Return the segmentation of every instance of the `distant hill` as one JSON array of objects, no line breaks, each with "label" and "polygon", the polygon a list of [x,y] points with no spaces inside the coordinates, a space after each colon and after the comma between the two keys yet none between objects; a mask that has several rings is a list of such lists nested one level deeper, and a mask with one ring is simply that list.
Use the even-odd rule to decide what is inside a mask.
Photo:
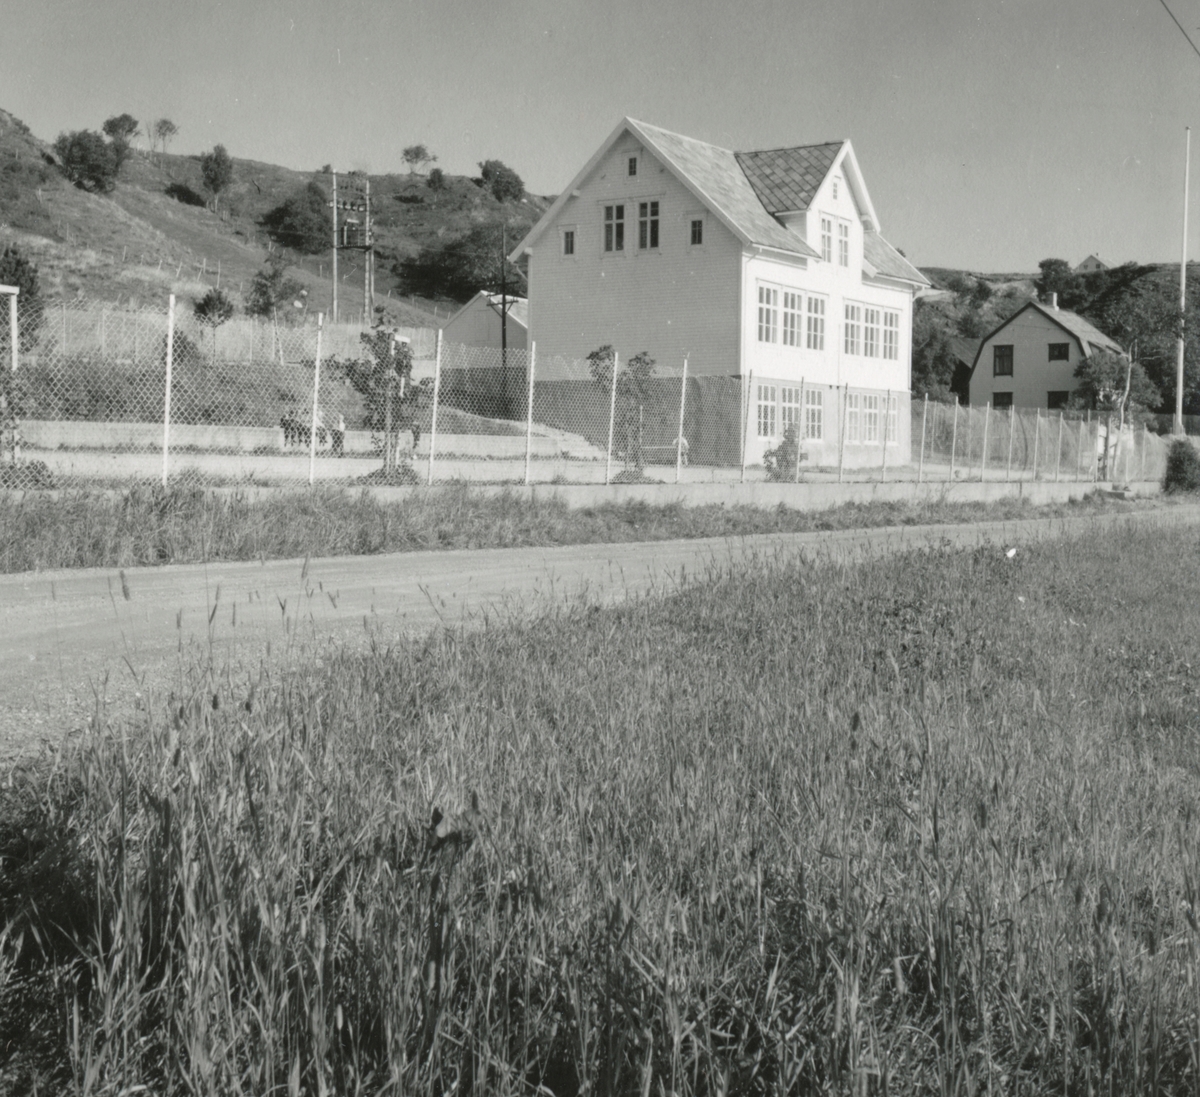
[{"label": "distant hill", "polygon": [[[216,283],[237,299],[276,245],[262,225],[262,218],[313,179],[328,193],[331,177],[322,171],[302,172],[258,161],[234,159],[234,182],[221,196],[219,214],[205,207],[199,157],[135,151],[122,167],[115,189],[105,196],[85,192],[64,179],[50,144],[32,134],[20,120],[0,109],[0,246],[14,242],[39,268],[44,294],[49,300],[82,298],[135,304],[161,300],[169,291],[195,300]],[[548,207],[550,200],[526,195],[520,202],[500,203],[472,179],[447,175],[444,190],[430,190],[424,175],[392,174],[370,176],[376,247],[376,305],[384,305],[392,322],[412,326],[437,325],[459,306],[455,301],[401,298],[391,264],[431,244],[452,239],[474,226],[494,220],[531,223]],[[312,256],[293,256],[293,273],[307,288],[309,309],[328,311],[332,297],[331,250]],[[339,306],[342,317],[362,311],[362,254],[341,252]]]}]

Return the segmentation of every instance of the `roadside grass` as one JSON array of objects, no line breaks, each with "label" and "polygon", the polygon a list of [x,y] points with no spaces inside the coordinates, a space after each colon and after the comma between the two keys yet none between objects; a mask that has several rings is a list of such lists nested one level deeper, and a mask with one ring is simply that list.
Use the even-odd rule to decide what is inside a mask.
[{"label": "roadside grass", "polygon": [[623,542],[993,520],[1086,513],[1121,505],[1094,499],[1040,508],[1018,499],[990,503],[847,504],[831,510],[805,511],[783,507],[650,505],[633,501],[573,510],[558,498],[523,498],[513,493],[489,494],[455,484],[384,503],[367,491],[356,494],[333,488],[281,493],[213,492],[186,485],[167,489],[141,483],[121,492],[63,491],[52,496],[33,492],[12,495],[0,510],[0,573],[50,569],[357,555],[445,548],[463,549]]},{"label": "roadside grass", "polygon": [[1012,1093],[1194,1093],[1200,1080],[1200,713],[1194,640],[1200,633],[1200,547],[1194,531],[1122,531],[1019,548],[914,553],[858,565],[788,565],[768,559],[615,608],[586,607],[357,651],[335,648],[297,673],[212,668],[183,677],[177,693],[134,725],[103,728],[44,764],[9,775],[0,826],[0,1089],[96,1093],[469,1093],[503,1094]]}]

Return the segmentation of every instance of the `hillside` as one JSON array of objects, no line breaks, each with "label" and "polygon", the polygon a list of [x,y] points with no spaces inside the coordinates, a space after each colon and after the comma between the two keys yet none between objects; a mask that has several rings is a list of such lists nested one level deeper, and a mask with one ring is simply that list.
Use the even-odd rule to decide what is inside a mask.
[{"label": "hillside", "polygon": [[[328,193],[331,176],[322,172],[301,172],[257,161],[234,159],[233,184],[221,195],[219,214],[205,207],[199,157],[135,151],[122,167],[115,189],[107,195],[91,194],[72,185],[62,175],[49,143],[36,137],[15,117],[0,109],[0,246],[14,242],[39,268],[44,294],[50,300],[82,298],[139,304],[162,299],[169,291],[194,300],[216,284],[238,299],[275,245],[262,225],[262,217],[314,179]],[[455,301],[400,297],[392,262],[418,253],[422,247],[451,240],[477,224],[506,220],[518,225],[536,220],[550,202],[528,195],[519,202],[500,203],[469,178],[447,176],[445,189],[433,192],[422,175],[371,175],[370,179],[376,244],[376,299],[394,323],[413,326],[437,325],[459,306]],[[309,310],[328,311],[332,297],[331,250],[312,256],[293,255],[291,272],[307,289]],[[362,258],[360,253],[341,253],[339,305],[342,317],[362,311]]]}]

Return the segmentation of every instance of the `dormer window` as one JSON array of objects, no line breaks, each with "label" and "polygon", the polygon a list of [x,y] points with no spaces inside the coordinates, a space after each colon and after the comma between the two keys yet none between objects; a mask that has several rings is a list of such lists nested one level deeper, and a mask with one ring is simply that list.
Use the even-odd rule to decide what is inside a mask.
[{"label": "dormer window", "polygon": [[627,167],[627,173],[629,177],[635,177],[638,173],[638,159],[635,155],[628,158]]}]

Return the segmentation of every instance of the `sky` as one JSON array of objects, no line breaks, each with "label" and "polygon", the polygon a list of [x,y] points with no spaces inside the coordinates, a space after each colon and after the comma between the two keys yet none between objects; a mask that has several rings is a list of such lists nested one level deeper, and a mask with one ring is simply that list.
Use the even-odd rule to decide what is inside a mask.
[{"label": "sky", "polygon": [[[738,151],[851,139],[886,237],[916,263],[988,272],[1033,271],[1042,258],[1178,261],[1181,249],[1185,127],[1197,127],[1188,249],[1200,258],[1200,60],[1158,0],[589,0],[41,0],[5,0],[0,27],[0,103],[45,140],[127,111],[141,120],[167,116],[180,127],[172,152],[200,152],[222,142],[232,155],[302,169],[403,171],[402,148],[424,142],[449,174],[478,174],[477,162],[495,157],[515,169],[533,194],[559,193],[625,115]],[[1200,0],[1165,0],[1199,46]]]}]

